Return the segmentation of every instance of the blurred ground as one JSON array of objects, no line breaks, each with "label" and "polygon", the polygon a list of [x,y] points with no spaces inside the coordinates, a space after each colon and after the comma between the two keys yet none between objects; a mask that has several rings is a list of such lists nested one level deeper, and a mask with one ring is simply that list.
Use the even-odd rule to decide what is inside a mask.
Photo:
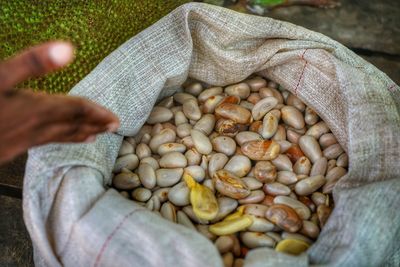
[{"label": "blurred ground", "polygon": [[[303,6],[295,6],[279,8],[266,12],[266,16],[291,22],[322,33],[342,43],[385,72],[398,84],[400,84],[400,1],[396,0],[392,1],[388,0],[375,1],[363,0],[341,0],[341,6],[333,9],[325,9]],[[21,199],[22,181],[26,156],[22,156],[11,163],[0,168],[0,225],[0,266],[33,266],[31,245],[22,218],[22,203]],[[243,5],[233,4],[230,0],[216,1],[230,8],[246,12],[243,0],[239,3]]]}]

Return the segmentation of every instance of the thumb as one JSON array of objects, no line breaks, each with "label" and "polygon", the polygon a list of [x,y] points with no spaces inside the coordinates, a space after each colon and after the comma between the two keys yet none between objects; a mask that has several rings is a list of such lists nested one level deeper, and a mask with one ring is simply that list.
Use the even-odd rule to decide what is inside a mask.
[{"label": "thumb", "polygon": [[32,47],[18,55],[0,63],[0,91],[12,89],[15,85],[28,79],[29,78],[43,75],[62,67],[72,61],[74,53],[74,49],[71,43],[60,41],[53,41]]}]

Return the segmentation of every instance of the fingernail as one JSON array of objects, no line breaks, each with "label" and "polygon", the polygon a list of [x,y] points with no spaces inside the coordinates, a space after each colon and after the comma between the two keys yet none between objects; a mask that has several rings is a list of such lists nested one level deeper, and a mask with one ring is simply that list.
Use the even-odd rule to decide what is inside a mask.
[{"label": "fingernail", "polygon": [[107,125],[107,130],[110,132],[116,132],[119,127],[119,124],[117,123],[111,123]]},{"label": "fingernail", "polygon": [[49,50],[49,56],[52,62],[58,66],[62,66],[70,62],[73,56],[73,48],[70,44],[61,42],[52,45]]},{"label": "fingernail", "polygon": [[92,135],[88,137],[87,137],[84,142],[87,143],[91,143],[95,141],[96,139],[96,135]]}]

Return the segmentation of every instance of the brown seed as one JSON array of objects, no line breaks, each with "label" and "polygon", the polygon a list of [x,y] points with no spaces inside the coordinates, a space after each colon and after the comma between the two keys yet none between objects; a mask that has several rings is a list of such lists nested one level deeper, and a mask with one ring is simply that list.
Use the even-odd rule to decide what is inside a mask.
[{"label": "brown seed", "polygon": [[293,144],[286,152],[286,154],[294,165],[297,161],[299,159],[304,156],[304,154],[300,148],[297,144]]},{"label": "brown seed", "polygon": [[277,130],[275,134],[272,138],[273,140],[280,141],[286,140],[287,136],[286,130],[284,126],[282,125],[278,125],[278,126]]},{"label": "brown seed", "polygon": [[325,205],[319,205],[317,208],[317,214],[320,226],[321,226],[321,229],[325,225],[333,209]]},{"label": "brown seed", "polygon": [[322,152],[320,148],[319,144],[316,139],[313,136],[305,135],[299,139],[299,145],[301,149],[307,157],[308,158],[314,163],[319,159],[322,157]]},{"label": "brown seed", "polygon": [[155,126],[154,124],[151,132],[151,136],[154,136],[161,132],[161,131],[163,128],[162,124],[160,123],[156,123]]},{"label": "brown seed", "polygon": [[197,96],[203,91],[203,85],[202,87],[201,83],[195,82],[196,83],[192,83],[186,86],[185,87],[185,92],[186,92],[192,95]]},{"label": "brown seed", "polygon": [[215,124],[215,116],[211,114],[206,114],[202,116],[200,120],[197,121],[193,128],[194,129],[200,131],[207,136],[210,135],[214,128]]},{"label": "brown seed", "polygon": [[214,174],[213,179],[214,184],[217,191],[221,193],[223,195],[236,199],[241,199],[247,197],[251,192],[245,184],[241,179],[232,173],[228,171],[224,170],[219,170]]},{"label": "brown seed", "polygon": [[227,197],[219,197],[217,200],[219,209],[216,217],[212,220],[210,221],[213,223],[217,222],[224,218],[229,214],[231,213],[237,208],[238,204],[237,200]]},{"label": "brown seed", "polygon": [[293,165],[288,156],[283,154],[280,154],[278,157],[271,161],[276,167],[278,171],[293,171]]},{"label": "brown seed", "polygon": [[233,266],[234,258],[233,254],[230,252],[223,254],[222,257],[223,262],[224,266],[225,267],[231,267]]},{"label": "brown seed", "polygon": [[302,220],[306,220],[310,218],[311,214],[310,209],[300,201],[287,196],[278,196],[274,198],[274,204],[280,204],[288,206],[295,210],[298,215]]},{"label": "brown seed", "polygon": [[145,134],[150,134],[152,129],[152,126],[147,124],[143,125],[141,129],[139,131],[135,136],[134,138],[136,143],[140,143],[142,139]]},{"label": "brown seed", "polygon": [[221,87],[213,87],[206,89],[201,92],[198,97],[199,102],[204,102],[211,97],[215,96],[220,95],[223,93],[223,88]]},{"label": "brown seed", "polygon": [[256,103],[253,108],[251,113],[254,120],[259,120],[263,118],[265,114],[269,112],[271,110],[278,104],[278,100],[274,97],[266,97]]},{"label": "brown seed", "polygon": [[251,141],[263,140],[262,136],[260,134],[250,131],[245,131],[238,133],[235,137],[235,139],[238,145],[241,146],[245,143]]},{"label": "brown seed", "polygon": [[294,107],[290,106],[284,106],[281,110],[281,112],[282,120],[288,125],[297,129],[299,129],[304,128],[305,124],[304,119],[302,114],[299,110]]},{"label": "brown seed", "polygon": [[273,196],[284,195],[289,195],[291,192],[290,188],[287,186],[280,183],[267,183],[269,184],[264,184],[263,189],[265,193]]},{"label": "brown seed", "polygon": [[154,124],[168,121],[173,118],[173,114],[168,108],[164,107],[163,107],[158,106],[154,107],[149,116],[147,120],[147,123],[150,124]]},{"label": "brown seed", "polygon": [[278,100],[278,104],[282,104],[283,102],[283,98],[280,92],[274,88],[270,87],[264,87],[266,88],[261,88],[259,91],[260,96],[263,98],[270,97],[274,97]]},{"label": "brown seed", "polygon": [[[289,149],[290,148],[292,147],[292,143],[289,142],[285,140],[280,140],[282,141],[277,141],[277,143],[278,143],[280,147],[280,151],[282,154],[287,152]],[[289,158],[290,162],[291,161],[293,160]],[[286,156],[288,156],[287,154]]]},{"label": "brown seed", "polygon": [[295,191],[298,195],[302,196],[311,194],[321,187],[321,186],[325,184],[326,180],[323,175],[315,175],[317,176],[313,176],[303,179],[296,183],[295,187]]},{"label": "brown seed", "polygon": [[146,163],[143,163],[141,162],[137,170],[137,173],[141,182],[143,186],[149,189],[151,189],[155,187],[156,183],[156,176],[155,171],[151,165]]},{"label": "brown seed", "polygon": [[348,155],[345,153],[344,153],[340,155],[337,160],[336,165],[340,167],[348,167]]},{"label": "brown seed", "polygon": [[289,128],[286,132],[286,134],[287,140],[291,142],[291,143],[298,144],[299,140],[301,136],[302,135],[290,129]]},{"label": "brown seed", "polygon": [[236,150],[236,143],[232,138],[225,136],[218,136],[211,141],[213,149],[218,152],[224,153],[225,155],[230,156],[234,154]]},{"label": "brown seed", "polygon": [[254,190],[262,188],[263,184],[264,183],[262,183],[256,179],[252,177],[246,177],[242,178],[242,181],[247,185],[250,190]]},{"label": "brown seed", "polygon": [[176,134],[173,130],[169,129],[162,129],[160,133],[152,137],[150,141],[149,146],[153,153],[156,153],[159,146],[165,143],[175,142]]},{"label": "brown seed", "polygon": [[261,190],[253,190],[255,191],[251,191],[250,195],[244,198],[239,200],[239,204],[255,204],[260,202],[264,199],[265,195],[263,191]]},{"label": "brown seed", "polygon": [[310,172],[310,176],[321,175],[325,175],[327,168],[328,162],[326,158],[324,157],[322,157],[314,163]]},{"label": "brown seed", "polygon": [[247,204],[245,205],[244,206],[244,213],[250,215],[252,215],[258,217],[264,217],[267,210],[268,210],[268,206],[261,204]]},{"label": "brown seed", "polygon": [[264,233],[258,232],[243,232],[240,234],[240,238],[244,245],[249,248],[266,247],[274,247],[275,243],[275,240],[268,236]]},{"label": "brown seed", "polygon": [[320,192],[314,192],[311,197],[312,200],[315,205],[318,206],[326,203],[327,199],[327,196],[324,194]]},{"label": "brown seed", "polygon": [[207,99],[201,107],[202,112],[205,113],[214,113],[215,109],[220,103],[223,99],[224,97],[221,95],[215,95],[217,96],[212,96]]},{"label": "brown seed", "polygon": [[290,106],[292,106],[296,108],[300,111],[302,112],[304,111],[306,107],[305,105],[299,98],[292,94],[289,94],[287,99],[286,100],[286,104]]},{"label": "brown seed", "polygon": [[295,210],[285,205],[277,204],[271,206],[268,210],[265,215],[267,219],[274,223],[286,231],[293,233],[296,232],[301,229],[302,225],[302,221],[297,214]]},{"label": "brown seed", "polygon": [[149,189],[145,188],[137,188],[133,190],[131,194],[132,198],[138,201],[142,202],[146,202],[152,196],[152,192]]},{"label": "brown seed", "polygon": [[277,176],[277,174],[276,167],[269,161],[258,161],[255,166],[254,173],[255,177],[260,181],[264,183],[269,183],[274,182]]},{"label": "brown seed", "polygon": [[245,100],[244,100],[240,102],[240,106],[241,106],[245,108],[250,111],[251,111],[254,106],[255,105]]},{"label": "brown seed", "polygon": [[234,262],[233,267],[243,267],[244,265],[244,259],[240,258],[236,258]]},{"label": "brown seed", "polygon": [[231,157],[231,158],[224,167],[224,169],[231,172],[239,177],[244,177],[250,171],[251,167],[251,162],[248,157],[247,157],[243,155],[235,155]]},{"label": "brown seed", "polygon": [[179,125],[178,124],[176,131],[177,135],[181,138],[183,138],[189,136],[193,126],[188,123],[184,123]]},{"label": "brown seed", "polygon": [[320,232],[320,230],[318,226],[314,223],[310,221],[305,220],[304,219],[302,228],[299,232],[313,239],[316,239],[318,236]]},{"label": "brown seed", "polygon": [[314,203],[309,197],[305,196],[299,196],[298,200],[308,207],[311,211],[311,212],[315,212],[316,208],[316,205]]},{"label": "brown seed", "polygon": [[251,125],[250,124],[249,131],[260,134],[262,127],[262,121],[254,121]]},{"label": "brown seed", "polygon": [[139,158],[134,154],[128,154],[118,158],[117,159],[113,168],[113,173],[119,173],[124,168],[131,170],[134,170],[139,164]]},{"label": "brown seed", "polygon": [[260,102],[261,98],[259,94],[257,93],[251,93],[247,99],[247,101],[253,104],[256,104],[259,100]]},{"label": "brown seed", "polygon": [[236,96],[228,96],[224,97],[222,101],[218,104],[220,105],[224,103],[237,104],[238,104],[242,101],[240,101],[240,97]]},{"label": "brown seed", "polygon": [[215,130],[221,135],[225,135],[231,137],[235,136],[237,134],[241,131],[245,129],[245,126],[241,124],[239,124],[232,120],[226,119],[219,119],[216,123]]},{"label": "brown seed", "polygon": [[234,243],[234,240],[229,236],[221,236],[216,239],[215,244],[216,247],[220,253],[221,254],[223,254],[231,251],[233,247]]},{"label": "brown seed", "polygon": [[260,204],[267,206],[271,206],[275,203],[273,201],[275,197],[276,196],[270,195],[266,195],[264,199]]},{"label": "brown seed", "polygon": [[245,81],[250,87],[252,92],[255,92],[259,91],[260,88],[266,87],[267,84],[266,80],[265,80],[260,77],[256,77]]},{"label": "brown seed", "polygon": [[196,99],[193,95],[186,93],[175,93],[173,96],[175,102],[176,102],[182,105],[187,101],[190,100],[196,100]]},{"label": "brown seed", "polygon": [[335,159],[337,158],[344,152],[340,144],[333,144],[323,150],[323,156],[327,158],[328,159]]},{"label": "brown seed", "polygon": [[293,168],[293,169],[296,174],[300,174],[309,175],[311,168],[311,163],[307,157],[301,157],[295,164]]},{"label": "brown seed", "polygon": [[157,153],[161,156],[162,156],[170,152],[177,152],[184,153],[186,150],[186,146],[182,145],[184,144],[174,143],[167,143],[160,145],[157,150]]},{"label": "brown seed", "polygon": [[196,121],[200,119],[202,114],[197,101],[196,99],[189,99],[183,103],[183,112],[188,119],[192,120],[196,120]]},{"label": "brown seed", "polygon": [[323,134],[319,139],[319,142],[320,146],[324,149],[332,145],[337,143],[337,141],[335,137],[332,133],[325,133],[327,134]]},{"label": "brown seed", "polygon": [[229,159],[225,154],[221,153],[216,153],[212,155],[211,156],[209,160],[208,171],[209,177],[213,177],[214,173],[219,170],[223,168],[228,161]]},{"label": "brown seed", "polygon": [[173,124],[169,122],[164,122],[163,124],[162,122],[163,129],[166,129],[167,128],[172,130],[176,132],[176,126]]},{"label": "brown seed", "polygon": [[127,141],[125,140],[123,140],[120,148],[118,154],[119,157],[122,156],[129,154],[133,154],[135,149],[135,147]]},{"label": "brown seed", "polygon": [[327,173],[329,173],[329,171],[336,167],[336,160],[334,159],[332,159],[328,161],[327,169]]},{"label": "brown seed", "polygon": [[215,111],[216,114],[224,118],[229,119],[237,123],[242,124],[249,124],[251,121],[251,112],[246,109],[238,105],[229,103],[225,103],[218,105],[218,106]]},{"label": "brown seed", "polygon": [[253,223],[247,229],[248,231],[255,232],[266,232],[274,230],[276,227],[275,225],[266,219],[265,219],[263,215],[262,217],[256,216],[252,216],[253,220]]},{"label": "brown seed", "polygon": [[171,152],[164,154],[159,161],[160,167],[165,168],[183,168],[187,166],[187,160],[185,156],[180,152]]},{"label": "brown seed", "polygon": [[192,148],[185,152],[185,156],[187,159],[189,167],[190,166],[195,165],[199,165],[201,161],[202,157],[202,155],[194,148]]},{"label": "brown seed", "polygon": [[290,185],[295,183],[298,181],[298,177],[297,176],[294,172],[288,171],[279,171],[277,175],[277,182],[281,183],[285,185]]},{"label": "brown seed", "polygon": [[325,194],[332,193],[332,191],[337,182],[347,173],[346,169],[345,169],[342,167],[334,167],[327,173],[326,177],[327,181],[325,185],[323,186],[322,191]]},{"label": "brown seed", "polygon": [[268,139],[274,136],[278,128],[278,123],[279,119],[273,114],[272,113],[268,113],[264,116],[263,121],[263,126],[261,129],[261,134],[264,139]]},{"label": "brown seed", "polygon": [[[198,224],[197,226],[196,224],[197,231],[204,236],[210,240],[214,240],[218,237],[209,231],[209,226],[207,225]],[[192,220],[193,218],[188,215]]]},{"label": "brown seed", "polygon": [[248,84],[243,82],[242,83],[231,85],[226,87],[225,89],[225,93],[230,96],[236,96],[242,98],[240,99],[245,99],[249,96],[250,92],[250,88]]},{"label": "brown seed", "polygon": [[305,112],[305,123],[308,125],[313,125],[317,123],[319,118],[315,111],[309,107],[306,107]]},{"label": "brown seed", "polygon": [[242,145],[241,150],[242,151],[244,155],[248,156],[250,159],[255,160],[272,160],[276,158],[279,154],[280,150],[280,146],[279,145],[276,141],[270,140],[265,140],[261,141],[251,141],[246,143]]},{"label": "brown seed", "polygon": [[112,179],[113,184],[117,189],[124,190],[130,190],[135,188],[139,186],[140,185],[140,181],[138,175],[132,172],[122,172],[113,177],[113,181]]},{"label": "brown seed", "polygon": [[329,132],[330,130],[326,123],[323,121],[321,121],[317,123],[316,124],[309,128],[305,134],[308,135],[312,136],[316,139],[318,139],[324,134]]}]

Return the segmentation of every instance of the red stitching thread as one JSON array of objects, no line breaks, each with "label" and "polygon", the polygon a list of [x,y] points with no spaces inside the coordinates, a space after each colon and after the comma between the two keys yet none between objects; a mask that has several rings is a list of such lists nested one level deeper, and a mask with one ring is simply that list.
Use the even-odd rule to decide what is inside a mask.
[{"label": "red stitching thread", "polygon": [[117,231],[120,229],[127,219],[129,217],[137,210],[133,210],[135,211],[132,211],[126,215],[124,217],[119,224],[118,224],[107,238],[104,243],[100,250],[100,251],[96,258],[94,266],[95,267],[99,265],[101,258],[105,250],[109,244],[111,240]]},{"label": "red stitching thread", "polygon": [[305,49],[301,57],[301,59],[305,61],[305,63],[302,70],[300,77],[294,91],[294,93],[297,97],[297,91],[301,80],[302,80],[304,73],[306,67],[308,63],[308,61],[304,59],[304,56],[306,52],[309,49]]}]

